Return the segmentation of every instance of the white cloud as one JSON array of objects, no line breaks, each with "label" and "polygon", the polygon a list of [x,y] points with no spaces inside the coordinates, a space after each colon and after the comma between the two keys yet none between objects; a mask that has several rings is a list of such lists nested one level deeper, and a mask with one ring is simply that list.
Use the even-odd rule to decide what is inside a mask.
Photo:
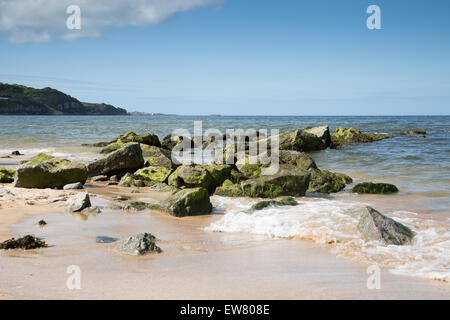
[{"label": "white cloud", "polygon": [[[56,39],[70,40],[82,37],[97,37],[111,28],[125,26],[137,26],[153,24],[157,24],[177,13],[204,6],[221,3],[221,0],[0,0],[0,32],[6,35],[10,42],[41,42]],[[66,21],[69,16],[65,11],[69,5],[78,5],[81,9],[81,30],[69,30],[66,26]]]}]

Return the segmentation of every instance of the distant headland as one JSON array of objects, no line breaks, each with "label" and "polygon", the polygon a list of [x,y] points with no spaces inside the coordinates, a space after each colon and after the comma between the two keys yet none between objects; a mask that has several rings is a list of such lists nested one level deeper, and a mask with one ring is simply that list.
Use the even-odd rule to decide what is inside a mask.
[{"label": "distant headland", "polygon": [[89,103],[81,102],[73,97],[55,89],[47,87],[42,89],[37,89],[16,84],[10,84],[0,83],[0,115],[127,115],[127,110],[102,103]]}]

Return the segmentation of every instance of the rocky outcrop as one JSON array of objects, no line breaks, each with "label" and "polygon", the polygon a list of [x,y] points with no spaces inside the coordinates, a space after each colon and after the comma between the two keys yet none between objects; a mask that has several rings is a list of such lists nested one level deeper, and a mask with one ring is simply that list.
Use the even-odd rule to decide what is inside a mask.
[{"label": "rocky outcrop", "polygon": [[[321,127],[312,127],[301,130],[296,130],[285,132],[283,132],[278,135],[279,143],[279,149],[282,150],[305,151],[316,151],[326,149],[330,144],[330,137],[329,133],[328,126],[323,126]],[[271,144],[271,138],[267,138],[267,145],[270,146]]]},{"label": "rocky outcrop", "polygon": [[177,164],[173,163],[171,157],[171,152],[168,150],[153,146],[145,146],[143,149],[143,155],[146,160],[144,166],[149,167],[147,166],[164,167],[170,169],[175,169],[177,166]]},{"label": "rocky outcrop", "polygon": [[65,185],[79,182],[84,185],[88,176],[88,172],[85,165],[77,162],[73,162],[68,160],[56,158],[42,154],[41,154],[20,165],[15,172],[15,178],[14,187],[30,188],[63,188]]},{"label": "rocky outcrop", "polygon": [[367,209],[361,216],[356,229],[361,233],[363,237],[369,240],[375,240],[380,241],[387,245],[402,245],[411,244],[414,236],[414,234],[409,228],[398,222],[382,214],[376,210],[368,206]]},{"label": "rocky outcrop", "polygon": [[154,204],[149,208],[162,211],[174,216],[179,217],[201,215],[207,214],[211,213],[212,209],[212,205],[210,201],[208,191],[203,188],[192,188],[180,190],[174,193],[167,199],[162,201],[158,204]]},{"label": "rocky outcrop", "polygon": [[243,197],[245,196],[244,192],[241,187],[240,183],[234,183],[230,180],[225,180],[223,184],[221,186],[217,187],[214,193],[215,195],[227,197]]},{"label": "rocky outcrop", "polygon": [[205,167],[198,165],[182,165],[175,170],[168,178],[168,184],[174,186],[178,188],[193,188],[200,187],[204,188],[210,192],[214,191],[216,181],[210,173]]},{"label": "rocky outcrop", "polygon": [[397,187],[395,185],[384,183],[375,183],[366,182],[358,184],[352,188],[351,192],[361,194],[391,194],[395,193],[399,191]]},{"label": "rocky outcrop", "polygon": [[141,233],[134,236],[130,236],[121,243],[119,247],[119,251],[132,255],[144,255],[150,253],[160,253],[162,250],[156,245],[156,241],[157,241],[156,237],[149,233]]},{"label": "rocky outcrop", "polygon": [[388,135],[377,134],[373,133],[364,133],[354,128],[336,128],[331,137],[331,148],[335,148],[338,149],[345,145],[355,143],[368,143],[385,139],[392,137]]},{"label": "rocky outcrop", "polygon": [[352,178],[347,175],[339,173],[331,172],[326,170],[314,169],[310,169],[311,177],[309,185],[307,192],[311,193],[315,192],[328,194],[338,192],[344,189],[347,183],[352,183]]},{"label": "rocky outcrop", "polygon": [[262,176],[258,178],[246,180],[241,183],[241,187],[245,195],[250,197],[273,198],[281,196],[304,196],[309,184],[310,178],[310,173],[291,165],[280,165],[280,168],[277,174],[273,175]]},{"label": "rocky outcrop", "polygon": [[129,144],[134,143],[139,143],[143,152],[143,156],[147,152],[151,155],[152,150],[147,148],[150,146],[160,147],[161,145],[158,136],[152,133],[147,133],[139,135],[133,132],[129,131],[124,134],[113,140],[99,152],[102,154],[107,154],[117,150]]},{"label": "rocky outcrop", "polygon": [[80,212],[85,209],[91,207],[91,204],[89,194],[85,192],[81,192],[83,193],[79,193],[66,201],[67,209],[68,212]]},{"label": "rocky outcrop", "polygon": [[150,166],[152,167],[146,167],[138,170],[133,174],[128,173],[124,176],[122,178],[119,183],[119,186],[123,186],[128,187],[134,186],[139,187],[150,186],[157,183],[162,183],[166,182],[172,171],[173,170],[162,167],[156,167]]},{"label": "rocky outcrop", "polygon": [[14,180],[14,176],[15,170],[10,168],[0,167],[0,183],[12,183]]},{"label": "rocky outcrop", "polygon": [[88,172],[90,177],[101,175],[107,175],[109,176],[118,173],[128,172],[136,170],[140,168],[144,165],[144,159],[142,155],[142,151],[138,143],[133,143],[126,146],[118,150],[111,153],[100,159],[88,164]]}]

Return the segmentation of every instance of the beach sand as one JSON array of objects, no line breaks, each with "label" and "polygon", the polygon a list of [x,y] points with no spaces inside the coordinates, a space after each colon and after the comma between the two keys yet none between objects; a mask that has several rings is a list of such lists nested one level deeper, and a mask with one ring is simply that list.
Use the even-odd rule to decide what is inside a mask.
[{"label": "beach sand", "polygon": [[[40,190],[29,190],[13,188],[8,185],[0,186],[14,193],[14,197],[0,199],[0,240],[31,234],[44,238],[50,247],[42,249],[27,251],[16,250],[0,251],[0,299],[450,299],[450,287],[445,283],[391,274],[386,269],[381,271],[381,288],[372,290],[367,289],[367,265],[334,256],[328,247],[295,239],[274,239],[266,236],[241,233],[208,232],[202,229],[222,217],[223,211],[207,216],[176,218],[155,211],[127,212],[119,210],[108,209],[114,196],[126,194],[137,200],[148,201],[165,198],[168,194],[152,192],[129,193],[134,189],[99,185],[87,186],[93,205],[103,208],[99,215],[67,214],[61,202],[49,203],[49,200],[64,196],[68,197],[80,191]],[[152,254],[140,257],[128,256],[116,251],[120,241],[108,244],[96,243],[95,236],[108,236],[122,239],[140,232],[150,232],[160,239],[161,254]],[[81,289],[68,289],[66,283],[69,276],[66,269],[72,265],[79,266],[81,271]],[[48,224],[44,227],[38,227],[37,222],[43,218]]]}]

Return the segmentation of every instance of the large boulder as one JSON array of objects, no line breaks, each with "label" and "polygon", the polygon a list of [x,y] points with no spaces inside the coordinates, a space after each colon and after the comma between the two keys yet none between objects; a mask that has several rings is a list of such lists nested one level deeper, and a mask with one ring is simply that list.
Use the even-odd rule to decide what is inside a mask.
[{"label": "large boulder", "polygon": [[251,179],[241,182],[242,189],[245,195],[250,197],[273,198],[281,196],[304,196],[309,184],[310,178],[310,173],[291,165],[280,165],[280,168],[276,174],[272,175],[265,175],[255,179]]},{"label": "large boulder", "polygon": [[367,239],[380,241],[387,245],[400,245],[411,244],[415,233],[407,227],[400,223],[382,214],[376,210],[368,206],[367,209],[361,216],[356,229]]},{"label": "large boulder", "polygon": [[345,188],[346,183],[352,183],[352,178],[344,174],[332,172],[326,170],[314,169],[310,169],[311,177],[309,185],[307,192],[310,193],[315,192],[328,194],[338,192]]},{"label": "large boulder", "polygon": [[331,147],[338,149],[347,144],[356,143],[368,143],[385,139],[392,137],[388,135],[369,133],[364,133],[354,128],[336,128],[331,137]]},{"label": "large boulder", "polygon": [[119,251],[132,255],[144,255],[150,253],[160,253],[161,250],[156,244],[157,239],[152,234],[148,233],[141,233],[134,236],[130,236],[121,243],[119,247]]},{"label": "large boulder", "polygon": [[88,175],[88,170],[84,164],[70,161],[65,159],[60,159],[49,156],[40,155],[20,165],[15,172],[15,178],[14,187],[30,188],[63,188],[65,185],[79,182],[83,184],[86,182]]},{"label": "large boulder", "polygon": [[325,149],[330,146],[331,142],[331,138],[329,129],[328,125],[322,125],[324,126],[310,127],[301,130],[305,133],[311,134],[312,135],[318,139],[319,140],[315,140],[314,144],[317,148],[321,148],[319,150]]},{"label": "large boulder", "polygon": [[216,181],[211,174],[205,167],[198,165],[182,165],[175,170],[168,178],[168,184],[174,186],[178,188],[192,188],[201,187],[206,189],[210,192],[214,191]]},{"label": "large boulder", "polygon": [[391,194],[396,193],[400,190],[394,185],[385,183],[375,183],[365,182],[356,185],[352,188],[351,192],[361,194]]},{"label": "large boulder", "polygon": [[0,167],[0,183],[12,183],[14,180],[14,176],[15,170],[10,168]]},{"label": "large boulder", "polygon": [[131,187],[132,186],[140,187],[153,185],[157,183],[162,183],[166,182],[172,171],[173,170],[162,167],[156,167],[150,166],[152,167],[146,167],[138,170],[133,174],[128,173],[124,176],[122,178],[119,183],[119,186]]},{"label": "large boulder", "polygon": [[231,177],[231,172],[233,168],[231,165],[225,164],[210,164],[201,166],[199,166],[204,168],[209,172],[213,179],[213,187],[215,188],[221,185],[222,185],[223,182]]},{"label": "large boulder", "polygon": [[162,201],[158,204],[154,204],[149,208],[162,211],[174,216],[179,217],[201,215],[207,214],[211,213],[212,209],[212,205],[210,201],[208,191],[203,188],[192,188],[180,190],[174,193],[168,198]]},{"label": "large boulder", "polygon": [[[161,145],[158,136],[152,133],[151,132],[139,135],[135,133],[130,131],[120,136],[112,141],[99,152],[105,154],[115,151],[123,147],[128,144],[133,143],[139,143],[144,145],[160,147]],[[146,147],[142,147],[143,150]]]},{"label": "large boulder", "polygon": [[144,159],[142,155],[142,151],[138,143],[130,144],[122,148],[107,155],[100,159],[88,164],[88,172],[90,177],[100,175],[111,175],[115,174],[129,171],[133,171],[140,168],[144,165]]}]

